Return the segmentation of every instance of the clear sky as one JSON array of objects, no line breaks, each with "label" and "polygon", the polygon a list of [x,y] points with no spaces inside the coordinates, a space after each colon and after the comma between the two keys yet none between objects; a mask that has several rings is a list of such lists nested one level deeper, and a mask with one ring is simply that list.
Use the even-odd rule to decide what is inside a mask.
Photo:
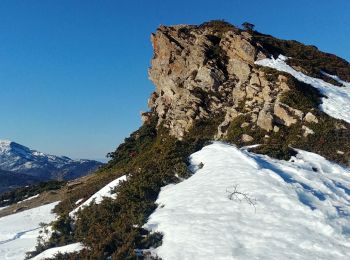
[{"label": "clear sky", "polygon": [[249,0],[203,0],[199,1],[179,0],[110,1],[106,0],[0,0],[0,139],[9,139],[47,153],[69,156],[75,158],[103,159],[108,152],[113,151],[120,142],[141,124],[139,112],[147,110],[147,98],[154,88],[147,76],[147,72],[152,54],[150,35],[161,24],[167,25],[178,24],[197,24],[214,19],[223,19],[236,25],[248,21],[256,25],[256,30],[282,38],[291,39],[318,46],[323,51],[334,53],[350,61],[350,0],[331,1],[327,0]]}]

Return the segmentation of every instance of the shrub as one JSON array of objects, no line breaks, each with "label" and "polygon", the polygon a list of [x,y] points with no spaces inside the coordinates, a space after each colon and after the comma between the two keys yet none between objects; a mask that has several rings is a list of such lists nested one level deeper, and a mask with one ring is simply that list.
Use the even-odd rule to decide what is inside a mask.
[{"label": "shrub", "polygon": [[242,26],[244,29],[245,30],[249,32],[253,32],[254,30],[255,25],[248,22],[244,22],[242,25]]},{"label": "shrub", "polygon": [[212,21],[205,22],[200,25],[199,28],[203,28],[203,29],[207,28],[211,28],[215,30],[214,31],[220,35],[222,35],[227,32],[230,31],[239,32],[240,30],[236,27],[229,23],[224,20],[210,20]]},{"label": "shrub", "polygon": [[[201,148],[214,137],[219,123],[224,118],[220,116],[197,122],[182,141],[176,139],[168,134],[168,130],[162,127],[156,128],[156,122],[155,117],[152,124],[144,125],[125,140],[124,144],[120,145],[111,156],[112,159],[106,167],[90,179],[100,179],[105,175],[110,179],[110,173],[114,171],[114,176],[122,174],[128,174],[128,181],[121,183],[118,187],[118,195],[116,199],[104,199],[99,205],[93,204],[79,211],[74,226],[74,230],[69,230],[66,221],[61,220],[55,228],[62,237],[53,238],[56,244],[60,244],[64,241],[81,241],[89,249],[69,255],[62,255],[60,259],[103,259],[107,257],[114,259],[138,259],[136,253],[152,246],[157,247],[161,242],[161,233],[151,234],[142,228],[147,219],[157,206],[155,202],[160,191],[160,188],[170,183],[179,182],[181,178],[190,176],[187,165],[188,156]],[[79,196],[72,194],[57,207],[64,220],[71,207],[69,200],[74,201]],[[131,150],[136,152],[134,156],[130,156]],[[84,185],[75,192],[82,190],[86,186]],[[96,188],[90,180],[89,184]]]}]

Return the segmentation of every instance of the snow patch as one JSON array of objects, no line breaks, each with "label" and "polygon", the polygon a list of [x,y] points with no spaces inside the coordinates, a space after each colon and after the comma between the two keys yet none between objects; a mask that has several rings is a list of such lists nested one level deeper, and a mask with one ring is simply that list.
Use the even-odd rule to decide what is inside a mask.
[{"label": "snow patch", "polygon": [[320,79],[311,77],[306,75],[301,72],[297,71],[287,64],[285,61],[288,58],[280,54],[277,59],[272,58],[268,59],[263,59],[255,62],[255,64],[268,67],[291,74],[293,76],[298,80],[307,84],[309,84],[320,91],[323,95],[327,97],[322,99],[321,109],[326,113],[332,117],[343,120],[350,123],[350,83],[342,81],[336,76],[328,75],[343,84],[346,87],[339,87],[326,82]]},{"label": "snow patch", "polygon": [[27,201],[31,200],[35,198],[39,197],[40,194],[39,194],[32,196],[21,201],[17,202],[17,204]]},{"label": "snow patch", "polygon": [[332,75],[322,71],[321,73],[326,76],[331,78],[335,80],[341,84],[346,87],[350,87],[350,83],[342,80],[337,76],[336,75]]},{"label": "snow patch", "polygon": [[68,253],[78,252],[85,248],[84,247],[83,244],[79,243],[75,243],[71,244],[59,247],[51,248],[47,250],[44,251],[38,255],[30,259],[33,260],[42,260],[50,258],[54,258],[56,254],[61,253],[63,254]]},{"label": "snow patch", "polygon": [[[297,149],[298,154],[289,161],[276,160],[264,155],[259,155],[222,143],[214,143],[193,154],[190,159],[193,165],[203,163],[203,167],[188,179],[178,184],[165,186],[161,191],[157,200],[159,206],[151,216],[144,228],[164,233],[162,245],[152,251],[165,260],[189,259],[350,259],[350,170],[328,161],[319,155]],[[256,200],[255,206],[244,200],[229,199],[229,193],[236,184],[239,191]]]},{"label": "snow patch", "polygon": [[126,180],[126,175],[124,175],[114,180],[105,186],[93,195],[87,200],[68,214],[72,217],[82,208],[88,206],[92,203],[94,202],[97,204],[101,203],[104,197],[106,197],[115,198],[116,194],[111,192],[118,187],[121,182]]},{"label": "snow patch", "polygon": [[75,205],[79,205],[84,199],[82,198],[78,200],[75,202]]}]

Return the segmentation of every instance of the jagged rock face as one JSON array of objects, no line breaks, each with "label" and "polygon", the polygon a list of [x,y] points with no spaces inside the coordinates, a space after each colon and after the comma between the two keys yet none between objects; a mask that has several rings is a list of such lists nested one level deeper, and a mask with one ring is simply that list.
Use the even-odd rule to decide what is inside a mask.
[{"label": "jagged rock face", "polygon": [[[149,76],[156,86],[156,91],[151,95],[148,104],[151,109],[159,118],[158,124],[169,128],[170,134],[181,140],[185,134],[191,127],[196,120],[203,120],[213,117],[222,117],[222,121],[218,128],[217,138],[225,136],[227,128],[231,121],[241,114],[248,115],[253,126],[269,131],[278,131],[277,123],[289,126],[304,118],[303,112],[281,103],[279,99],[282,93],[289,90],[286,77],[280,75],[277,81],[272,82],[262,69],[255,65],[254,61],[267,57],[253,41],[251,35],[234,27],[223,31],[211,26],[196,26],[181,25],[168,27],[161,26],[151,38],[154,50],[154,54],[149,71]],[[143,120],[147,122],[148,114],[143,114]],[[309,120],[314,120],[309,116]]]}]

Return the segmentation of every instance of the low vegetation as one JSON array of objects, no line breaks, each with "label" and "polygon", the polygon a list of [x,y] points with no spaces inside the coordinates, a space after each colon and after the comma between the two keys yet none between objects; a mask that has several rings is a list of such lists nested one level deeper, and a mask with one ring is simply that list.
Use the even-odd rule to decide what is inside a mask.
[{"label": "low vegetation", "polygon": [[229,23],[224,20],[210,20],[212,21],[205,22],[200,25],[199,24],[199,28],[205,29],[207,28],[214,29],[214,32],[221,36],[227,32],[230,31],[236,32],[240,32],[241,30],[238,28]]},{"label": "low vegetation", "polygon": [[[48,242],[40,244],[35,252],[28,256],[32,256],[50,247],[59,246],[81,240],[89,249],[74,254],[66,255],[64,259],[103,259],[109,257],[113,259],[133,259],[142,258],[140,252],[144,249],[157,246],[161,243],[162,236],[157,233],[151,234],[146,230],[142,228],[148,217],[157,206],[155,202],[160,191],[160,188],[170,183],[175,183],[191,174],[188,169],[188,156],[199,149],[214,138],[220,119],[213,118],[206,121],[197,122],[192,131],[189,132],[184,140],[180,141],[170,136],[165,128],[156,129],[156,118],[135,132],[120,145],[115,152],[110,154],[111,160],[89,183],[76,190],[57,206],[56,211],[62,216],[53,224],[56,233]],[[86,187],[91,185],[95,191],[113,179],[124,174],[128,175],[128,181],[122,183],[118,188],[118,195],[116,199],[106,199],[98,205],[94,204],[78,212],[77,219],[74,223],[74,228],[71,228],[73,221],[67,213],[73,209],[73,202],[87,195]],[[97,186],[92,182],[99,179]]]},{"label": "low vegetation", "polygon": [[321,52],[317,47],[303,44],[293,40],[282,40],[269,35],[264,34],[254,31],[253,36],[255,42],[261,44],[265,52],[271,54],[275,57],[281,54],[292,58],[287,61],[291,66],[298,67],[306,71],[311,76],[321,78],[333,84],[339,84],[330,78],[323,75],[322,71],[332,75],[337,75],[343,80],[350,82],[350,63],[347,61],[332,54]]}]

